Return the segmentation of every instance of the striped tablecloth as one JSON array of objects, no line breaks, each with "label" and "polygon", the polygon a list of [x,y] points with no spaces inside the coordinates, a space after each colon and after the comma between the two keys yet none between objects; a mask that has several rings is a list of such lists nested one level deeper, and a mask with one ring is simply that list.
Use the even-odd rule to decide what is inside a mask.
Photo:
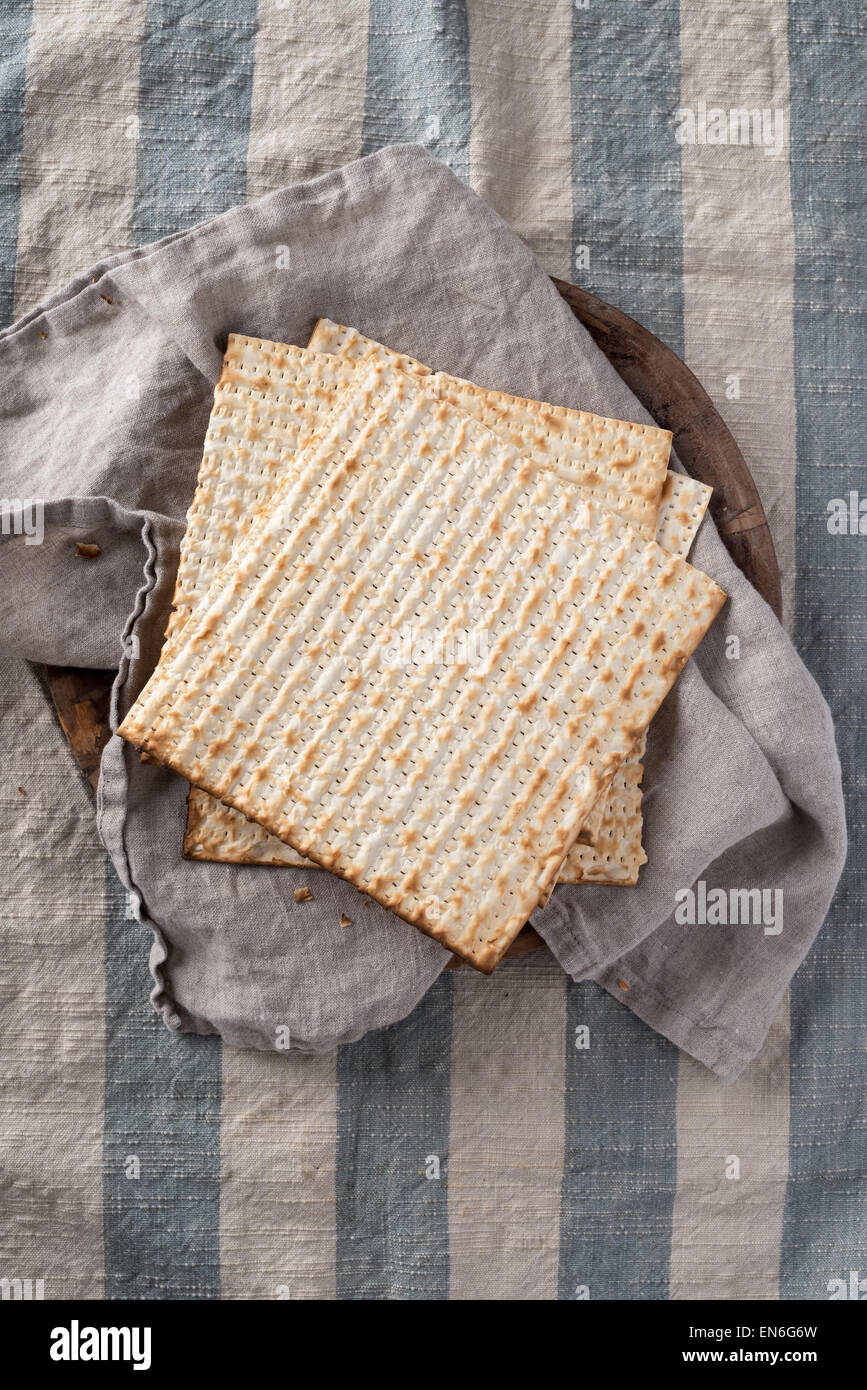
[{"label": "striped tablecloth", "polygon": [[[6,323],[103,253],[146,243],[260,194],[401,139],[425,143],[503,214],[553,274],[577,280],[638,318],[687,359],[728,421],[759,484],[783,571],[786,617],[837,718],[854,843],[830,919],[759,1059],[728,1089],[592,985],[572,985],[546,952],[503,966],[489,983],[464,971],[443,977],[407,1022],[324,1059],[231,1052],[216,1040],[170,1036],[149,1010],[148,934],[132,918],[96,837],[92,811],[33,671],[6,661],[1,674],[0,1279],[40,1280],[50,1297],[507,1299],[828,1298],[867,1272],[864,1190],[865,884],[863,668],[867,538],[828,531],[827,504],[864,486],[864,362],[858,315],[864,290],[863,176],[856,164],[864,79],[858,6],[832,0],[323,0],[5,0],[0,15],[0,306]],[[589,1024],[591,1048],[575,1045]]]}]

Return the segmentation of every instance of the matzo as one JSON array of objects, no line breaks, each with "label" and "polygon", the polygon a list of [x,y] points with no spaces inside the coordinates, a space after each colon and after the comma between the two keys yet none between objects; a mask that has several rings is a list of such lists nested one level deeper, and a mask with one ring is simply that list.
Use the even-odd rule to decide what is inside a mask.
[{"label": "matzo", "polygon": [[[526,457],[548,466],[555,457],[562,476],[570,476],[610,510],[616,511],[646,537],[655,537],[661,496],[671,445],[671,433],[655,426],[637,424],[508,395],[441,372],[431,373],[440,396],[498,432]],[[320,318],[311,337],[308,347],[357,361],[372,355],[421,377],[431,372],[426,366],[350,328]]]},{"label": "matzo", "polygon": [[637,883],[639,868],[648,861],[642,843],[643,820],[641,784],[644,772],[643,761],[647,735],[643,735],[630,755],[615,772],[603,799],[603,813],[596,823],[595,838],[592,845],[577,840],[568,853],[561,868],[558,882],[569,884],[584,882],[632,887]]},{"label": "matzo", "polygon": [[425,376],[434,373],[432,368],[365,335],[353,328],[338,324],[326,318],[319,318],[308,343],[308,348],[324,354],[334,355],[359,363],[372,355],[381,362],[388,363],[412,376]]},{"label": "matzo", "polygon": [[[664,484],[657,527],[656,542],[670,552],[686,559],[712,494],[712,489],[700,481],[669,471]],[[613,873],[619,873],[614,851],[617,844],[623,841],[623,832],[637,800],[639,814],[638,829],[639,851],[641,831],[640,811],[641,799],[636,789],[641,781],[626,783],[621,776],[616,785],[603,791],[582,825],[577,839],[584,844],[603,847]],[[626,760],[641,763],[643,747]],[[621,799],[621,805],[616,803],[608,813],[609,799],[612,795]],[[594,867],[592,856],[586,856],[586,868]],[[622,803],[624,798],[629,802],[629,812]],[[641,858],[634,871],[637,877],[637,867],[647,859]],[[621,876],[612,881],[625,882]],[[573,869],[577,867],[577,860],[573,860]]]},{"label": "matzo", "polygon": [[661,496],[656,538],[658,544],[671,553],[686,560],[712,495],[712,488],[696,479],[670,471],[666,475]]},{"label": "matzo", "polygon": [[[157,671],[119,731],[164,763],[273,831],[300,852],[346,878],[483,971],[491,970],[552,882],[605,775],[629,752],[725,598],[713,581],[644,539],[550,469],[531,466],[494,433],[450,407],[422,380],[376,365],[345,394],[329,425],[302,457],[286,460],[286,479],[274,505],[213,589],[211,606],[192,615],[168,672]],[[487,632],[485,659],[395,662],[389,643],[408,623],[440,652],[468,632]]]},{"label": "matzo", "polygon": [[[644,743],[643,738],[592,807],[577,837],[583,843],[574,847],[563,866],[559,882],[635,884],[640,866],[647,861],[641,845],[641,784]],[[194,786],[190,792],[184,853],[191,858],[221,862],[296,866],[309,866],[309,862],[288,845]],[[702,482],[669,471],[664,485],[657,531],[657,543],[685,560],[709,501],[712,490]],[[597,845],[598,853],[583,850],[583,846]]]},{"label": "matzo", "polygon": [[[350,360],[230,333],[209,422],[195,494],[187,515],[166,645],[159,662],[169,660],[175,642],[200,595],[229,562],[235,545],[247,534],[265,503],[270,502],[280,480],[284,450],[301,452],[356,372],[361,359]],[[235,835],[249,841],[251,833],[263,839],[265,832],[198,789],[190,788],[184,849],[218,833],[229,843]],[[292,852],[294,863],[305,862]]]},{"label": "matzo", "polygon": [[[431,376],[429,368],[353,331],[320,319],[307,350],[230,334],[196,496],[188,516],[170,635],[179,631],[196,596],[228,560],[235,542],[249,528],[249,520],[277,485],[278,463],[273,456],[262,461],[249,446],[251,426],[261,438],[284,442],[297,451],[330,409],[337,391],[365,359],[376,359],[418,376]],[[437,375],[440,390],[476,417],[482,416],[500,432],[507,426],[517,447],[586,487],[648,535],[652,535],[664,481],[663,473],[670,446],[669,433],[485,391],[459,379]],[[183,851],[188,857],[226,862],[282,863],[299,866],[306,862],[293,851],[199,790],[191,789]],[[319,349],[335,341],[339,337],[339,352],[331,356]],[[274,419],[268,419],[268,402],[274,399]]]},{"label": "matzo", "polygon": [[[197,598],[229,560],[235,545],[255,521],[258,508],[272,497],[279,482],[280,449],[300,452],[356,373],[358,364],[306,349],[230,334],[209,422],[195,494],[187,515],[187,526],[182,542],[168,637],[181,630]],[[255,446],[265,443],[275,446],[269,449]]]},{"label": "matzo", "polygon": [[[648,861],[642,843],[643,818],[641,785],[646,738],[644,733],[633,752],[615,772],[609,790],[597,799],[562,867],[559,881],[566,883],[585,882],[626,886],[637,884],[640,867]],[[669,473],[664,491],[658,529],[658,541],[665,549],[686,559],[713,492],[707,485],[679,474]],[[582,842],[588,829],[592,838],[589,843]]]},{"label": "matzo", "polygon": [[[638,431],[649,428],[652,441],[662,435],[665,461],[669,456],[671,435],[654,427],[630,425],[579,412],[564,412],[545,403],[509,396],[442,373],[436,373],[444,397],[510,439],[524,453],[538,459],[538,448],[549,448],[551,428],[562,429],[561,415],[574,416],[615,427],[622,451],[624,431],[630,431],[630,442],[634,442]],[[679,539],[679,508],[668,505],[665,518],[665,539],[659,537],[659,525],[665,493],[664,485],[657,512],[646,504],[656,488],[653,480],[644,488],[628,466],[620,477],[605,470],[601,479],[604,504],[619,513],[644,534],[652,535],[672,553],[683,553],[678,546],[665,543]],[[431,370],[414,359],[391,349],[349,327],[320,318],[311,337],[309,347],[357,361],[374,354],[382,361],[391,361],[418,376]],[[606,834],[605,811],[609,792],[605,788],[582,828],[579,839],[591,844]],[[672,484],[667,481],[677,475],[666,474],[669,503]],[[607,431],[606,448],[612,448],[611,430]],[[636,461],[640,476],[644,461],[640,457]]]},{"label": "matzo", "polygon": [[[439,373],[445,396],[510,439],[518,447],[526,450],[527,434],[533,432],[533,422],[547,423],[554,408],[544,403],[511,397],[499,392],[487,391],[471,383]],[[382,361],[390,361],[415,375],[424,375],[432,369],[405,354],[401,354],[354,329],[323,318],[317,322],[307,346],[357,362],[373,356]],[[682,488],[672,480],[681,476],[668,472],[663,485],[656,522],[656,540],[666,548],[685,557],[682,541],[689,522],[689,512],[685,505],[697,495],[686,488],[702,489],[703,485],[684,478]],[[605,497],[606,505],[626,516],[631,523],[646,534],[654,534],[650,512],[643,511],[640,496],[634,499],[618,498],[612,488]],[[606,787],[580,830],[579,839],[589,844],[611,832],[605,823],[605,813],[609,792]],[[667,434],[666,461],[669,453],[671,436]],[[673,490],[676,486],[678,490],[677,504]]]}]

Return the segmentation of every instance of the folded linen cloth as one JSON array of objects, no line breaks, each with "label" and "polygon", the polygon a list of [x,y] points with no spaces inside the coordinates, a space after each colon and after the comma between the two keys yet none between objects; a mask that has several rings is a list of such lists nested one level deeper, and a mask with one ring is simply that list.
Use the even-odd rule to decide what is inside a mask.
[{"label": "folded linen cloth", "polygon": [[[11,522],[0,537],[0,647],[34,661],[120,669],[114,692],[114,720],[128,708],[155,665],[167,619],[185,510],[192,497],[211,400],[229,331],[303,344],[320,314],[347,323],[438,368],[517,394],[639,421],[649,418],[559,297],[527,248],[450,171],[417,146],[398,146],[248,205],[153,246],[104,260],[0,334],[0,368],[6,389],[0,406],[0,499],[38,500],[42,544]],[[822,923],[844,860],[845,830],[838,761],[828,707],[773,615],[735,567],[707,519],[690,558],[731,594],[730,602],[651,727],[645,783],[647,865],[636,889],[560,887],[533,923],[574,979],[594,977],[650,1024],[728,1079],[758,1051],[786,986]],[[204,864],[181,858],[187,784],[163,769],[144,764],[115,736],[102,757],[99,828],[119,873],[153,934],[154,1001],[169,1027],[222,1034],[231,1045],[323,1052],[405,1016],[450,959],[442,948],[323,871]],[[99,544],[95,559],[76,556],[77,540]],[[312,901],[295,902],[298,885],[310,887]]]}]

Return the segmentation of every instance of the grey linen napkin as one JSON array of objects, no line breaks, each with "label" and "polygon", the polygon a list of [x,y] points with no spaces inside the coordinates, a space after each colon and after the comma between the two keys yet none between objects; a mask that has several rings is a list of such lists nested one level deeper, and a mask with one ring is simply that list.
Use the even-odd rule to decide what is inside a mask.
[{"label": "grey linen napkin", "polygon": [[[113,717],[121,718],[154,667],[168,613],[185,510],[192,496],[213,389],[229,331],[303,344],[320,314],[348,323],[439,368],[518,394],[636,420],[649,418],[561,300],[525,245],[447,169],[417,146],[396,146],[145,248],[104,260],[0,334],[2,496],[43,502],[43,544],[13,533],[0,537],[0,646],[11,654],[55,664],[118,668]],[[728,1079],[758,1051],[784,991],[822,923],[844,860],[845,824],[833,728],[823,697],[768,608],[734,567],[710,522],[704,522],[692,557],[732,598],[652,726],[646,773],[646,865],[637,889],[561,887],[533,923],[574,979],[595,978],[655,1028]],[[404,1017],[447,964],[446,951],[323,871],[200,864],[180,856],[187,786],[179,777],[145,764],[115,735],[104,753],[99,796],[99,828],[117,869],[152,932],[153,999],[169,1027],[222,1034],[230,1044],[322,1052]],[[678,924],[674,913],[698,879],[711,891],[768,890],[766,918],[743,925]],[[102,554],[84,562],[74,554],[77,539],[98,543]],[[294,888],[309,885],[314,900],[296,904]],[[740,656],[727,655],[726,636],[739,637]]]}]

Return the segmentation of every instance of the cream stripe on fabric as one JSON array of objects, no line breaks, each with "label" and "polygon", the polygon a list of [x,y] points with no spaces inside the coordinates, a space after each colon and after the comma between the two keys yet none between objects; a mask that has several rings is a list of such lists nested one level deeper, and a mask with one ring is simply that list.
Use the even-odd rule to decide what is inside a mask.
[{"label": "cream stripe on fabric", "polygon": [[[454,981],[449,1212],[452,1298],[556,1298],[559,1251],[559,1207],[562,1173],[564,1060],[562,1043],[566,1011],[566,977],[547,954],[505,965],[489,982],[477,981],[462,970]],[[548,273],[571,279],[572,205],[572,133],[570,61],[573,6],[566,0],[540,7],[531,0],[479,0],[468,8],[472,114],[470,180],[473,187],[527,241]]]},{"label": "cream stripe on fabric", "polygon": [[[769,517],[782,573],[785,618],[791,621],[794,584],[795,415],[792,318],[794,255],[788,165],[789,97],[786,0],[749,0],[735,9],[685,0],[681,5],[681,109],[736,109],[767,109],[786,137],[781,152],[768,154],[758,146],[683,144],[684,305],[686,357],[732,430],[756,481]],[[680,1055],[677,1105],[678,1183],[674,1211],[671,1262],[672,1298],[776,1298],[788,1152],[788,1008],[787,1004],[761,1055],[734,1087],[726,1088],[686,1055]],[[740,1180],[723,1176],[726,1154],[740,1159]]]},{"label": "cream stripe on fabric", "polygon": [[685,0],[681,6],[681,107],[700,115],[699,102],[725,112],[729,138],[733,133],[729,112],[743,108],[768,112],[763,131],[785,134],[781,148],[767,153],[759,144],[684,144],[682,150],[685,356],[733,432],[760,490],[782,570],[785,621],[791,626],[794,589],[795,409],[793,354],[794,237],[789,182],[789,96],[786,0],[746,0],[736,7]]},{"label": "cream stripe on fabric", "polygon": [[557,0],[540,6],[536,0],[476,0],[468,9],[472,118],[470,153],[470,181],[474,190],[489,203],[530,246],[548,273],[569,279],[572,229],[572,150],[570,100],[570,50],[572,14],[571,0]]},{"label": "cream stripe on fabric", "polygon": [[[6,794],[0,805],[12,853],[3,865],[6,941],[0,974],[4,1024],[0,1073],[5,1078],[0,1103],[0,1165],[12,1193],[0,1224],[0,1275],[23,1279],[44,1279],[44,1298],[102,1298],[104,1293],[103,1142],[105,1043],[104,915],[106,910],[104,853],[97,836],[93,809],[45,697],[23,664],[6,662],[2,678]],[[20,173],[20,205],[14,312],[24,312],[101,254],[128,248],[135,181],[137,86],[143,6],[132,0],[33,0]]]},{"label": "cream stripe on fabric", "polygon": [[346,0],[338,6],[287,5],[286,0],[259,0],[257,37],[247,175],[248,199],[330,170],[356,159],[360,155],[367,59],[368,0]]},{"label": "cream stripe on fabric", "polygon": [[0,1277],[44,1281],[44,1298],[102,1298],[104,1266],[102,1190],[103,1079],[105,1049],[103,952],[104,860],[91,805],[53,715],[31,672],[20,662],[3,661],[0,673],[0,707],[3,717],[3,785],[0,797],[2,835],[0,931],[4,944],[0,959],[0,1169],[3,1191],[0,1225]]},{"label": "cream stripe on fabric", "polygon": [[[558,1287],[560,1199],[563,1167],[565,1058],[562,1043],[566,1018],[566,977],[547,952],[500,967],[500,972],[485,983],[464,970],[454,978],[449,1179],[450,1286],[452,1299],[555,1300]],[[569,277],[571,233],[571,130],[569,82],[570,7],[560,4],[550,28],[533,34],[533,7],[521,6],[522,29],[501,26],[514,7],[493,3],[474,6],[470,13],[471,74],[474,118],[471,167],[472,185],[525,237],[550,273]],[[542,123],[527,97],[536,82],[544,89]],[[539,159],[532,155],[540,133],[547,138]],[[558,42],[557,17],[561,18],[566,42]],[[535,214],[543,203],[548,211],[539,226]],[[548,81],[541,72],[543,54]]]},{"label": "cream stripe on fabric", "polygon": [[224,1048],[221,1147],[221,1295],[228,1299],[329,1299],[335,1297],[335,1155],[336,1151],[335,1056],[316,1057],[292,1053],[260,1053]]},{"label": "cream stripe on fabric", "polygon": [[789,1103],[788,1080],[789,1033],[787,999],[761,1054],[731,1087],[719,1081],[695,1060],[679,1053],[677,1108],[677,1188],[674,1206],[670,1274],[670,1298],[690,1300],[777,1299],[783,1214],[788,1166]]},{"label": "cream stripe on fabric", "polygon": [[24,312],[104,253],[120,251],[131,245],[131,220],[135,184],[139,51],[145,6],[134,0],[35,0],[32,32],[28,53],[28,83],[21,171],[21,202],[15,288],[16,313]]},{"label": "cream stripe on fabric", "polygon": [[[333,1298],[336,1290],[336,1222],[335,1167],[337,1132],[336,1054],[320,1058],[223,1049],[221,1225],[222,1296],[226,1298]],[[288,7],[276,0],[260,0],[247,176],[249,198],[341,165],[359,157],[364,107],[367,47],[368,0],[351,0],[338,11]]]},{"label": "cream stripe on fabric", "polygon": [[564,1139],[564,1105],[566,993],[564,972],[546,949],[531,956],[504,962],[489,980],[465,968],[455,973],[453,987],[449,1185],[450,1297],[457,1300],[552,1300],[557,1298],[560,1196]]}]

